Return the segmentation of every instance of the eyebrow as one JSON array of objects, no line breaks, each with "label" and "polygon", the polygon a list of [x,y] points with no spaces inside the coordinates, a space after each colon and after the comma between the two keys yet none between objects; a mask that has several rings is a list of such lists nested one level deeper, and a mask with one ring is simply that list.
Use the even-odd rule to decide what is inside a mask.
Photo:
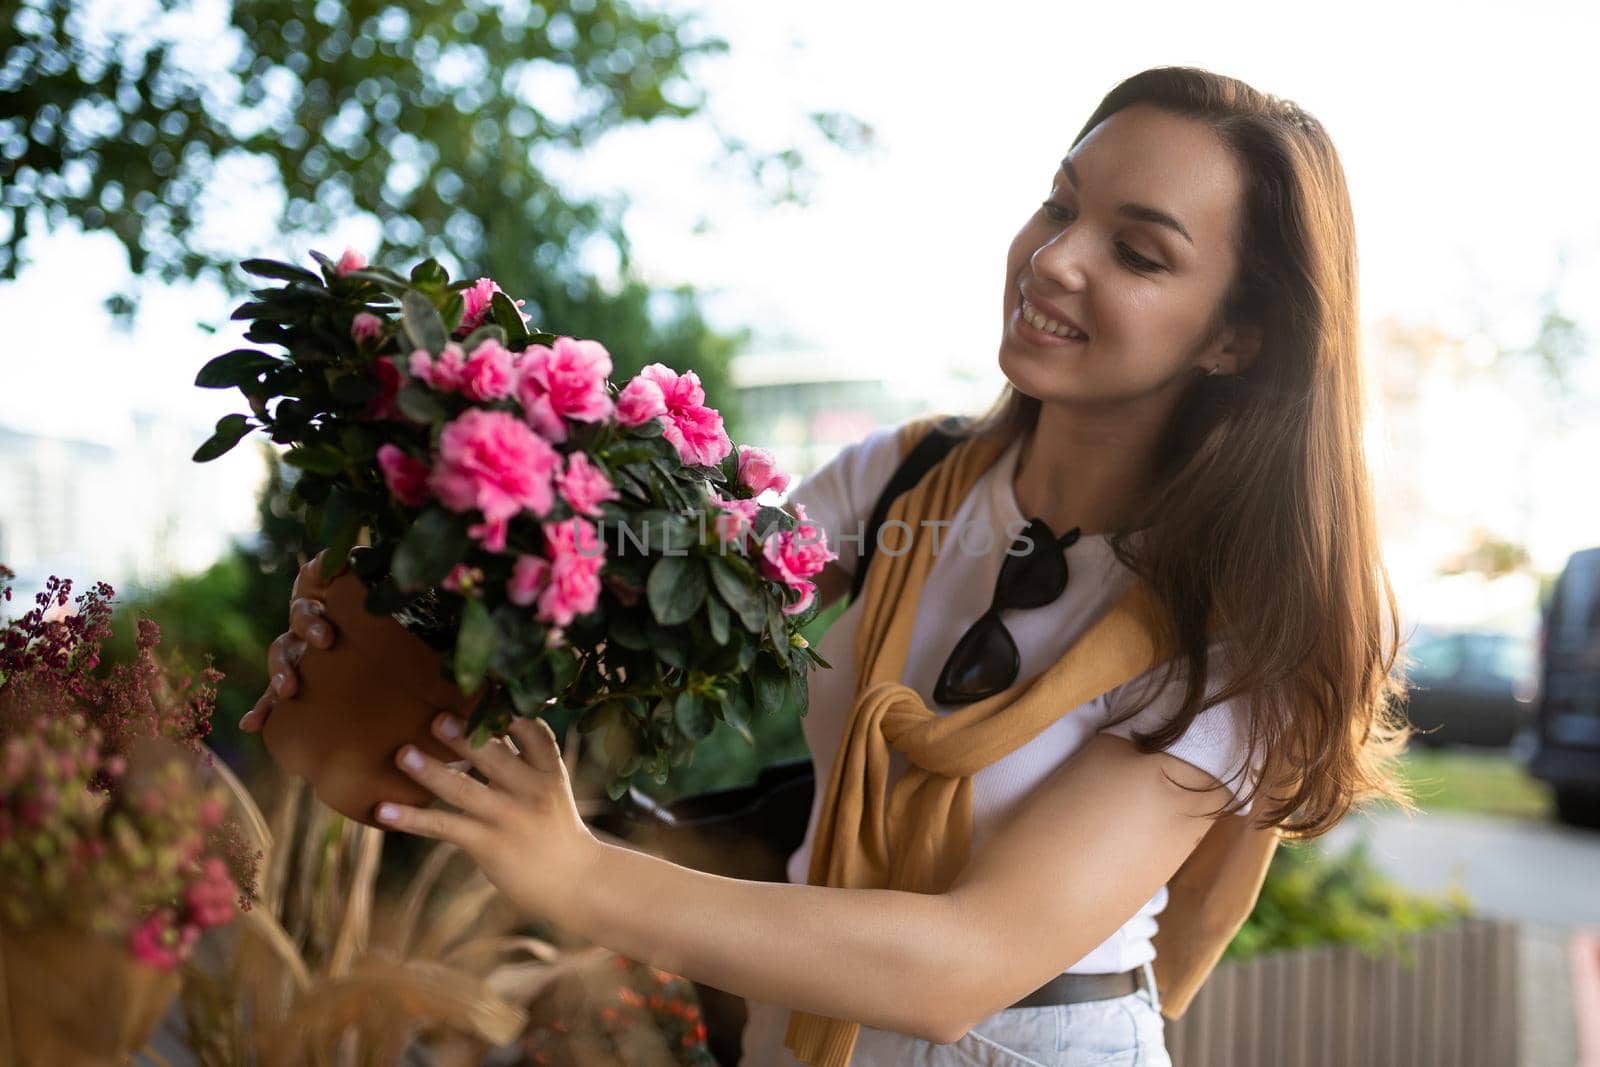
[{"label": "eyebrow", "polygon": [[[1118,208],[1118,213],[1123,216],[1164,226],[1175,231],[1193,246],[1194,242],[1187,230],[1178,220],[1171,215],[1158,209],[1146,205],[1131,203],[1123,203]],[[1080,179],[1074,166],[1070,160],[1064,158],[1059,165],[1075,190],[1080,189]]]}]

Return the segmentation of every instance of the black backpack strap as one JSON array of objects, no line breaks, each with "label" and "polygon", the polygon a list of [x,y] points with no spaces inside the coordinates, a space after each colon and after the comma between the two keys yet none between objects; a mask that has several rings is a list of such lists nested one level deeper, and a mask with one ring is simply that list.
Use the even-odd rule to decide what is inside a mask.
[{"label": "black backpack strap", "polygon": [[902,494],[917,485],[925,474],[943,458],[965,435],[971,420],[952,416],[935,425],[906,455],[879,496],[867,524],[858,562],[852,580],[850,602],[854,602],[864,587],[867,570],[877,545],[878,532],[895,500]]}]

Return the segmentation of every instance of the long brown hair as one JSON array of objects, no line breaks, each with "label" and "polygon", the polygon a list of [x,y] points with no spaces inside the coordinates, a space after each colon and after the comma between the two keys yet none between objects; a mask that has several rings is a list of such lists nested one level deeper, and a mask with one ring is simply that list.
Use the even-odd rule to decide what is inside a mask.
[{"label": "long brown hair", "polygon": [[[1179,712],[1162,728],[1136,736],[1143,751],[1158,751],[1178,739],[1203,709],[1230,700],[1247,709],[1250,756],[1261,761],[1260,781],[1228,810],[1257,795],[1255,814],[1293,836],[1317,836],[1332,827],[1358,799],[1381,796],[1408,803],[1389,766],[1409,733],[1394,711],[1400,638],[1393,593],[1381,556],[1363,439],[1356,247],[1349,195],[1338,154],[1322,124],[1294,104],[1233,79],[1195,68],[1162,66],[1130,77],[1109,92],[1073,141],[1074,145],[1114,112],[1140,102],[1207,124],[1234,153],[1247,173],[1237,274],[1218,311],[1216,323],[1255,323],[1264,333],[1258,356],[1236,375],[1199,376],[1180,402],[1162,441],[1155,489],[1126,527],[1107,537],[1115,554],[1155,592],[1173,657],[1160,685],[1126,713],[1135,715],[1180,674],[1185,693]],[[1029,433],[1041,403],[1009,386],[973,429],[1011,439]],[[1226,681],[1207,698],[1207,646],[1220,635]]]}]

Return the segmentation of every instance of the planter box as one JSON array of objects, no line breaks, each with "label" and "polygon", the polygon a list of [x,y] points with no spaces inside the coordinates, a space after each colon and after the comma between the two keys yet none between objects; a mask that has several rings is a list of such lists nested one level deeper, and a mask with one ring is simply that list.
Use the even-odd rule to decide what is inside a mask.
[{"label": "planter box", "polygon": [[1373,959],[1349,947],[1292,950],[1219,965],[1181,1019],[1167,1023],[1167,1041],[1174,1067],[1428,1067],[1508,1067],[1517,1061],[1517,928],[1514,923],[1475,919],[1403,939],[1396,954]]}]

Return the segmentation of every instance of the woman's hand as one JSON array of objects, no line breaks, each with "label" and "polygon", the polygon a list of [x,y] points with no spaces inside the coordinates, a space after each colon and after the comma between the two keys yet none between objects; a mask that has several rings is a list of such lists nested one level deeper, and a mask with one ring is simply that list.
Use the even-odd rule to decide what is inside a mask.
[{"label": "woman's hand", "polygon": [[582,821],[554,732],[544,720],[514,719],[508,730],[521,751],[495,740],[475,748],[463,734],[464,722],[448,713],[435,718],[433,733],[486,777],[486,784],[431,758],[408,744],[395,755],[400,768],[456,811],[386,803],[378,806],[378,822],[396,830],[454,843],[470,855],[492,883],[522,910],[561,923],[603,847]]},{"label": "woman's hand", "polygon": [[268,648],[269,686],[255,704],[240,720],[240,728],[246,732],[257,732],[263,727],[277,701],[293,697],[298,689],[297,666],[308,646],[323,649],[331,648],[338,635],[331,622],[324,617],[322,598],[327,594],[327,584],[319,576],[324,553],[320,553],[301,568],[292,589],[289,616],[290,630],[278,636]]}]

